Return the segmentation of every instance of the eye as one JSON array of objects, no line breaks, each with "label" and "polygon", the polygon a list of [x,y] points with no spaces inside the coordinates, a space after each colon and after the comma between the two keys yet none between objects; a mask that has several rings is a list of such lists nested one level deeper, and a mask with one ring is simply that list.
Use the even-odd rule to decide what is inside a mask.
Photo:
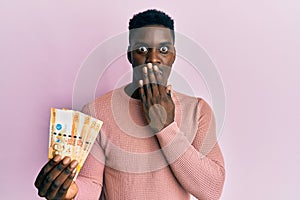
[{"label": "eye", "polygon": [[160,48],[160,52],[163,53],[167,53],[169,49],[168,48],[167,46],[163,46]]},{"label": "eye", "polygon": [[148,50],[145,46],[142,46],[138,48],[138,52],[141,53],[145,54],[149,51]]}]

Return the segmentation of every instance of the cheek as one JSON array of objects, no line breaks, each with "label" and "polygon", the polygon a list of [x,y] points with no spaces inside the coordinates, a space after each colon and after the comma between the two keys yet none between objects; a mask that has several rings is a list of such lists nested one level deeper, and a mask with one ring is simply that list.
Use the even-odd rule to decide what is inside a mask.
[{"label": "cheek", "polygon": [[134,66],[136,66],[141,65],[145,63],[145,57],[138,54],[133,54],[133,62]]},{"label": "cheek", "polygon": [[173,54],[171,55],[167,55],[169,56],[165,57],[165,64],[170,67],[171,67],[174,62],[174,55]]}]

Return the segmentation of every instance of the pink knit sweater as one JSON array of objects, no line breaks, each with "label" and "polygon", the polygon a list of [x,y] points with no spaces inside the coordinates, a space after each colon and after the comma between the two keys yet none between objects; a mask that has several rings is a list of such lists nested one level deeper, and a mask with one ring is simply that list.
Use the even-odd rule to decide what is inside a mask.
[{"label": "pink knit sweater", "polygon": [[86,106],[83,111],[104,122],[100,133],[76,181],[79,191],[75,200],[94,200],[98,199],[115,200],[183,200],[190,199],[190,193],[200,200],[211,200],[220,199],[225,177],[224,161],[216,139],[214,118],[212,110],[204,100],[191,97],[172,91],[172,98],[175,104],[175,121],[154,136],[149,130],[143,117],[140,101],[130,98],[124,91],[124,86],[97,99]]}]

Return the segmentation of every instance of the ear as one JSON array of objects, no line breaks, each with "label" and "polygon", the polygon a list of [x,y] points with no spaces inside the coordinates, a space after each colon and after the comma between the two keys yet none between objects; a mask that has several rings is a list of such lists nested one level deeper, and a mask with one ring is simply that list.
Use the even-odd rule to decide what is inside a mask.
[{"label": "ear", "polygon": [[174,51],[172,60],[172,64],[173,64],[176,58],[176,48],[174,46]]},{"label": "ear", "polygon": [[132,64],[132,55],[131,48],[132,47],[128,46],[127,53],[127,57],[128,61]]}]

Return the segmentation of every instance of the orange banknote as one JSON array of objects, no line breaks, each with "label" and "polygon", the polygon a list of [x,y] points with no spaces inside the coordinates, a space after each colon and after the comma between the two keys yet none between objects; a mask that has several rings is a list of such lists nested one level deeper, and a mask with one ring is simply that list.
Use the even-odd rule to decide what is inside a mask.
[{"label": "orange banknote", "polygon": [[77,111],[71,110],[51,108],[50,128],[48,158],[51,159],[56,155],[61,155],[62,157],[69,156],[73,160],[77,160],[79,164],[78,165],[76,175],[74,179],[75,180],[88,155],[97,136],[102,126],[103,122],[90,116]]}]

